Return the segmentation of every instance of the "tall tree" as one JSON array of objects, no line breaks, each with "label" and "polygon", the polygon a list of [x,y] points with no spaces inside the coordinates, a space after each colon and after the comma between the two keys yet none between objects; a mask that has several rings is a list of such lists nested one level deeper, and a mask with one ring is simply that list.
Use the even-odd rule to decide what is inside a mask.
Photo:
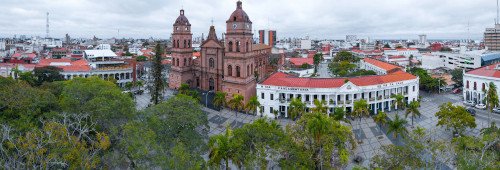
[{"label": "tall tree", "polygon": [[395,120],[390,120],[388,123],[388,127],[387,134],[388,134],[392,133],[395,139],[396,138],[400,135],[404,135],[404,134],[408,133],[408,132],[405,126],[407,123],[408,122],[404,119],[400,118],[398,114],[397,113],[394,119]]},{"label": "tall tree", "polygon": [[462,86],[463,86],[463,70],[459,68],[457,68],[451,71],[452,79],[457,85]]},{"label": "tall tree", "polygon": [[490,112],[489,116],[489,120],[490,124],[492,122],[491,115],[493,111],[493,107],[494,108],[499,106],[499,97],[497,93],[496,85],[492,82],[490,82],[488,88],[486,98],[486,103]]},{"label": "tall tree", "polygon": [[313,112],[317,112],[326,114],[328,109],[328,107],[326,105],[326,101],[322,100],[321,101],[317,99],[316,98],[313,102],[315,106],[315,107],[310,110]]},{"label": "tall tree", "polygon": [[377,115],[373,118],[375,122],[381,125],[381,126],[385,126],[387,123],[387,114],[385,112],[381,111],[379,111]]},{"label": "tall tree", "polygon": [[256,115],[257,107],[258,109],[261,105],[256,96],[254,96],[250,98],[245,107],[245,108],[248,112],[252,112],[255,116]]},{"label": "tall tree", "polygon": [[297,122],[298,123],[288,126],[286,132],[288,137],[282,145],[282,150],[283,156],[280,161],[280,167],[287,169],[339,169],[344,167],[348,163],[349,157],[349,150],[355,148],[356,144],[352,136],[352,132],[350,128],[333,119],[322,113],[313,113],[305,113]]},{"label": "tall tree", "polygon": [[363,117],[368,117],[370,113],[369,112],[368,104],[366,100],[362,99],[354,102],[353,112],[351,114],[356,118],[358,118],[359,132],[361,129],[361,121]]},{"label": "tall tree", "polygon": [[317,73],[318,67],[320,63],[323,59],[323,55],[322,53],[318,53],[314,55],[313,58],[314,68],[315,66],[314,71],[314,73]]},{"label": "tall tree", "polygon": [[229,168],[229,160],[233,158],[235,154],[233,149],[236,149],[236,147],[233,147],[233,134],[231,129],[230,126],[227,126],[225,133],[216,135],[211,137],[210,137],[208,145],[209,149],[209,159],[208,163],[212,166],[217,166],[214,168],[219,169],[222,164],[223,161],[225,165],[225,169],[228,170]]},{"label": "tall tree", "polygon": [[437,126],[445,126],[447,130],[448,129],[453,129],[453,131],[461,134],[466,128],[475,128],[476,126],[475,117],[469,114],[465,108],[461,106],[455,106],[450,103],[452,102],[450,102],[442,104],[439,108],[441,109],[434,115],[438,118],[438,121]]},{"label": "tall tree", "polygon": [[212,100],[214,106],[220,108],[218,107],[222,107],[226,106],[227,102],[226,97],[227,97],[227,93],[225,92],[215,92],[215,96],[213,100],[213,102]]},{"label": "tall tree", "polygon": [[421,114],[419,110],[417,109],[420,107],[420,103],[417,101],[412,101],[408,106],[406,112],[405,117],[408,117],[408,115],[411,115],[412,125],[413,127],[414,123],[413,120],[415,116],[421,116]]},{"label": "tall tree", "polygon": [[244,97],[241,95],[237,94],[233,94],[233,98],[228,102],[229,107],[236,112],[236,116],[237,116],[237,112],[242,110],[244,107],[244,102],[243,104]]},{"label": "tall tree", "polygon": [[162,62],[162,57],[163,51],[160,43],[157,43],[156,47],[155,48],[155,56],[153,62],[153,67],[151,72],[151,76],[153,80],[151,90],[150,89],[151,97],[151,102],[156,105],[160,103],[162,99],[164,87],[165,87],[165,83],[162,78],[162,74],[163,66],[161,62]]},{"label": "tall tree", "polygon": [[397,114],[399,114],[399,110],[401,109],[405,109],[406,105],[405,100],[404,102],[405,97],[401,94],[394,94],[390,97],[394,99],[394,103],[393,103],[395,111],[396,109]]},{"label": "tall tree", "polygon": [[305,103],[302,103],[301,98],[292,98],[291,102],[290,102],[288,111],[290,116],[293,119],[291,120],[295,120],[299,117],[305,113],[305,109],[306,105]]},{"label": "tall tree", "polygon": [[63,70],[59,68],[52,66],[48,66],[44,67],[38,67],[33,70],[34,72],[34,76],[36,77],[37,81],[36,80],[36,85],[39,86],[43,84],[43,82],[47,82],[60,81],[64,80],[63,76],[59,73]]}]

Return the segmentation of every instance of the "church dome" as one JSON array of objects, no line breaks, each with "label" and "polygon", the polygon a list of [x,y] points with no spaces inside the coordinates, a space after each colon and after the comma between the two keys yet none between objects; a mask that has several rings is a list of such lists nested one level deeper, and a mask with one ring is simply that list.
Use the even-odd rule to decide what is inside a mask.
[{"label": "church dome", "polygon": [[239,1],[237,3],[237,8],[231,15],[227,22],[251,22],[248,16],[244,10],[242,8],[242,3],[243,2]]},{"label": "church dome", "polygon": [[191,26],[191,24],[190,24],[188,19],[186,18],[188,17],[185,17],[183,8],[181,11],[180,9],[180,14],[178,18],[176,20],[174,24],[174,26]]}]

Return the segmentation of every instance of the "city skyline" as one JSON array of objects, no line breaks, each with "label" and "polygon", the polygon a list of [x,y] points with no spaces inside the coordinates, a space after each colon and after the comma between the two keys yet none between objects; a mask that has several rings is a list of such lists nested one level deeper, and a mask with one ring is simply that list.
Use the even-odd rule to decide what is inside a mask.
[{"label": "city skyline", "polygon": [[[482,39],[485,28],[493,27],[496,14],[495,0],[461,1],[444,0],[437,4],[431,0],[395,2],[389,0],[367,1],[363,0],[355,2],[343,1],[319,0],[307,2],[278,0],[274,1],[257,0],[253,1],[242,1],[253,25],[255,35],[259,29],[277,29],[278,39],[285,37],[302,37],[309,36],[314,39],[343,39],[347,35],[356,35],[360,38],[369,37],[373,39],[417,39],[419,34],[427,34],[429,39]],[[192,25],[193,33],[195,37],[208,34],[208,30],[213,21],[216,30],[219,34],[225,31],[225,21],[233,9],[235,0],[228,0],[209,2],[197,0],[187,1],[169,1],[149,0],[139,1],[117,0],[104,1],[86,0],[53,1],[45,0],[23,0],[19,1],[7,0],[0,8],[1,13],[0,18],[0,37],[11,37],[15,35],[45,36],[46,11],[50,13],[50,37],[62,38],[67,33],[73,37],[90,38],[94,36],[101,38],[147,38],[151,37],[165,39],[170,37],[173,21],[178,15],[178,11],[183,8]]]}]

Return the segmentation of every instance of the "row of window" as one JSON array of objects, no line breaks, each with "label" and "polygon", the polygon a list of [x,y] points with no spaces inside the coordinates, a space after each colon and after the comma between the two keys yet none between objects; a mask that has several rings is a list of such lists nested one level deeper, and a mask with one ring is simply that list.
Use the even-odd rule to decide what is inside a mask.
[{"label": "row of window", "polygon": [[[189,58],[189,63],[188,61],[185,57],[183,60],[183,66],[187,66],[191,65],[192,60],[193,59]],[[173,66],[180,66],[180,60],[177,58],[173,58],[172,63]]]},{"label": "row of window", "polygon": [[[486,84],[484,83],[482,83],[482,89],[480,90],[485,91],[486,89]],[[473,85],[473,90],[477,90],[477,84],[475,81]],[[469,86],[469,81],[466,81],[466,89],[470,89]]]},{"label": "row of window", "polygon": [[[183,43],[183,48],[191,48],[191,40],[184,40]],[[180,45],[180,40],[174,40],[173,43],[173,47],[176,48],[181,48]]]},{"label": "row of window", "polygon": [[[241,52],[240,48],[241,44],[240,41],[236,41],[235,46],[236,44],[236,48],[235,51],[237,52]],[[231,41],[229,41],[228,46],[228,50],[229,52],[233,52],[234,48],[233,50],[233,42]],[[248,52],[249,50],[250,45],[249,42],[246,42],[246,47],[245,45],[246,51],[243,52]]]}]

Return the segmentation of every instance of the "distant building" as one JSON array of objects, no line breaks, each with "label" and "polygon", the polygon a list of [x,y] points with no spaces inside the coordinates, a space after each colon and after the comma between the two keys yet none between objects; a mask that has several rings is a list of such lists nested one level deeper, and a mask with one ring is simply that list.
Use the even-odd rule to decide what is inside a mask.
[{"label": "distant building", "polygon": [[274,30],[259,30],[259,44],[265,44],[273,47],[276,46],[277,37],[276,35],[276,31]]},{"label": "distant building", "polygon": [[357,41],[357,36],[355,35],[346,35],[346,42],[353,42]]},{"label": "distant building", "polygon": [[495,24],[495,27],[493,28],[486,28],[486,30],[484,34],[484,43],[488,50],[495,51],[500,51],[500,24]]},{"label": "distant building", "polygon": [[424,35],[419,35],[419,42],[417,43],[422,44],[426,44],[427,42],[427,35],[423,34]]},{"label": "distant building", "polygon": [[304,50],[308,50],[312,48],[312,44],[311,40],[308,39],[304,39],[300,41],[300,49]]}]

